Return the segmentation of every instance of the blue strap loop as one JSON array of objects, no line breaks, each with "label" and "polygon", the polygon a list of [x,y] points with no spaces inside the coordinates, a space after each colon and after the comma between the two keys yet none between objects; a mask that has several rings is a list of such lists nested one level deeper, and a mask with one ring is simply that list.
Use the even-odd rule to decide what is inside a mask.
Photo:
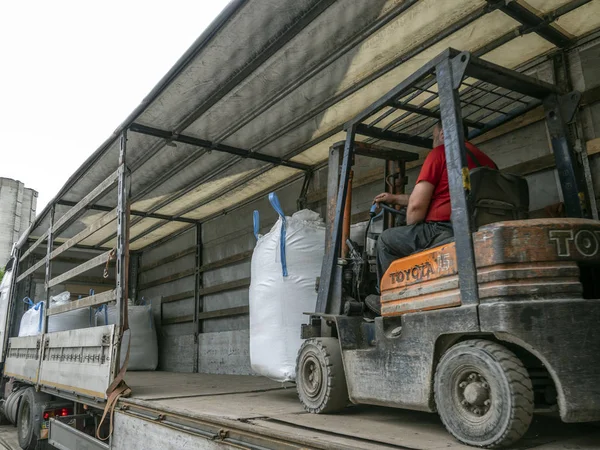
[{"label": "blue strap loop", "polygon": [[29,310],[32,307],[34,307],[34,303],[29,297],[25,297],[24,299],[23,297],[23,302],[29,305]]},{"label": "blue strap loop", "polygon": [[277,196],[275,192],[269,193],[269,200],[272,206],[281,218],[282,222],[281,230],[280,243],[281,262],[282,268],[282,273],[284,277],[288,276],[286,257],[285,247],[286,235],[286,218]]},{"label": "blue strap loop", "polygon": [[33,308],[36,310],[40,309],[39,315],[38,332],[41,332],[42,330],[44,315],[44,303],[45,302],[41,301]]},{"label": "blue strap loop", "polygon": [[253,215],[253,229],[254,235],[257,241],[259,239],[260,223],[260,214],[258,210],[254,210]]}]

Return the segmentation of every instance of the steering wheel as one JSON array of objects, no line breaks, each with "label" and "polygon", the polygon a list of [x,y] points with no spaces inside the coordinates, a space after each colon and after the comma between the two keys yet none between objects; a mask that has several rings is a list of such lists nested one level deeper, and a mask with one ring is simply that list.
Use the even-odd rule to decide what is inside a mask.
[{"label": "steering wheel", "polygon": [[[384,203],[379,203],[380,207],[384,210],[397,215],[401,214],[405,214],[404,207],[399,210],[395,209],[395,208]],[[376,215],[377,205],[378,204],[374,203],[373,204],[370,209],[370,214],[372,218]]]}]

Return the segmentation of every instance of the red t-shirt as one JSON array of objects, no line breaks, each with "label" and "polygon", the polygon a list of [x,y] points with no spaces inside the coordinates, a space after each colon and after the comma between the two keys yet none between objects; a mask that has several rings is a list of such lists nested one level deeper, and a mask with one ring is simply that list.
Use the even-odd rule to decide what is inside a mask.
[{"label": "red t-shirt", "polygon": [[[433,149],[428,155],[425,160],[417,180],[417,184],[422,181],[427,181],[435,186],[428,211],[425,220],[427,222],[439,222],[450,221],[451,213],[451,206],[444,144]],[[466,142],[466,148],[474,154],[479,164],[472,160],[472,159],[467,151],[467,159],[469,170],[481,165],[493,168],[497,167],[493,161],[479,149],[470,143]]]}]

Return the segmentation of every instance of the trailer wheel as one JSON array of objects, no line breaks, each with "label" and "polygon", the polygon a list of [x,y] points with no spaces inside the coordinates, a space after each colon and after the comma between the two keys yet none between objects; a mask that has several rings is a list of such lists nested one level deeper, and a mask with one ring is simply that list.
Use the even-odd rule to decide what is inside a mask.
[{"label": "trailer wheel", "polygon": [[38,433],[41,426],[42,418],[42,404],[50,398],[47,395],[35,392],[34,388],[27,388],[23,394],[19,406],[17,416],[17,430],[19,445],[24,450],[37,450],[50,448],[49,444],[45,441],[39,440]]},{"label": "trailer wheel", "polygon": [[498,448],[507,446],[519,440],[527,431],[532,420],[534,406],[532,384],[527,371],[522,363],[511,351],[496,343],[484,340],[469,340],[451,347],[443,356],[437,368],[435,379],[435,398],[437,409],[442,421],[450,433],[460,441],[468,445],[489,448]]},{"label": "trailer wheel", "polygon": [[346,407],[348,403],[348,394],[339,341],[334,338],[307,339],[300,348],[297,359],[296,383],[299,398],[304,407],[308,412],[317,414],[338,412]]}]

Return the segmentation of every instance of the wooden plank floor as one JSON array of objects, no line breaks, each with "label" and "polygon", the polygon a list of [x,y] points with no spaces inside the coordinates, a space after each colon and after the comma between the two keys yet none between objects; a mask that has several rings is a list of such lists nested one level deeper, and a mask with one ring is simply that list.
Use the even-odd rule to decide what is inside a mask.
[{"label": "wooden plank floor", "polygon": [[[212,417],[234,421],[242,421],[256,426],[257,433],[282,432],[291,435],[309,437],[334,444],[351,440],[354,448],[395,448],[427,450],[460,450],[471,448],[460,444],[448,434],[437,416],[433,414],[364,405],[350,406],[343,413],[332,415],[313,415],[305,412],[299,402],[293,385],[273,382],[261,377],[226,375],[189,374],[158,372],[132,372],[127,374],[127,382],[133,391],[132,400],[122,400],[150,404],[154,408],[175,411],[182,415],[203,420]],[[536,416],[529,433],[513,448],[543,450],[600,449],[600,426],[592,424],[564,424],[556,417]]]}]

